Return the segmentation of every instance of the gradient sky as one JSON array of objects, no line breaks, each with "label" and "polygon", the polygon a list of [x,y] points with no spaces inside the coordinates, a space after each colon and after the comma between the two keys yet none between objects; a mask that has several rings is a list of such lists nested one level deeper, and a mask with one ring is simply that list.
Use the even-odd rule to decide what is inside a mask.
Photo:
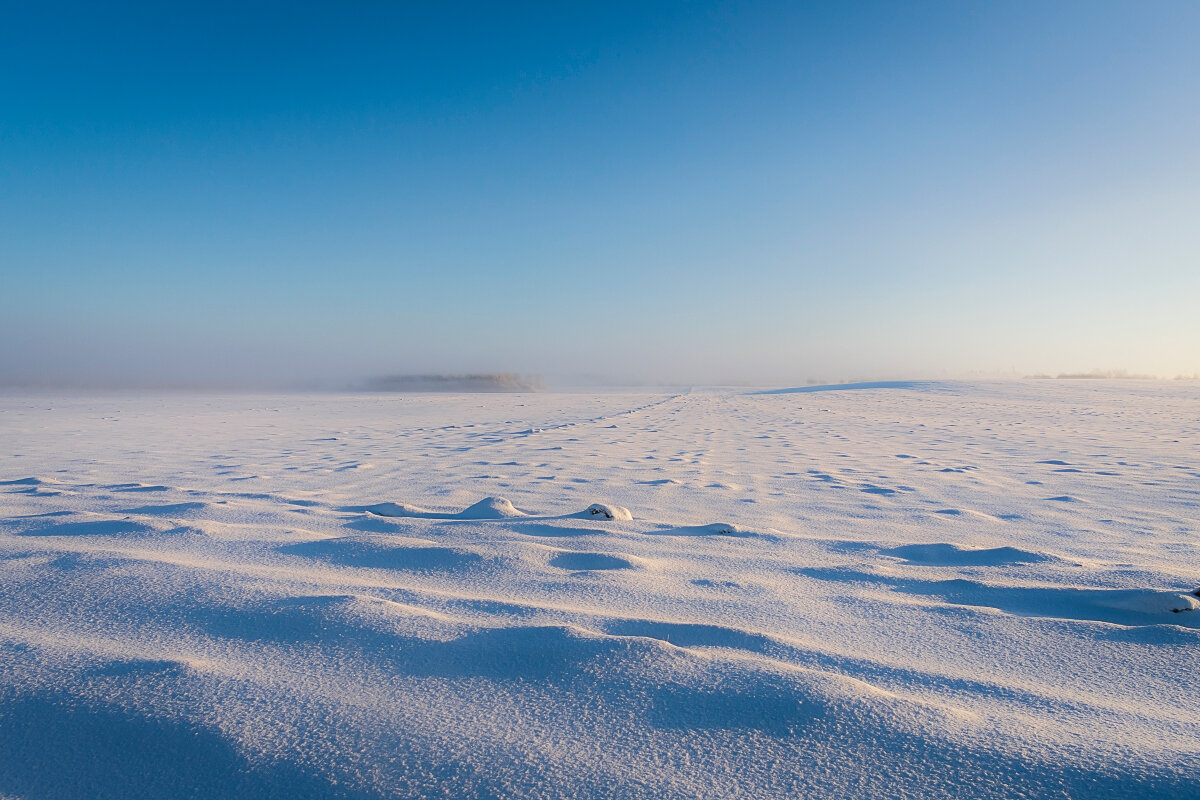
[{"label": "gradient sky", "polygon": [[521,371],[568,378],[786,384],[822,380],[1123,369],[1169,375],[1200,369],[1200,2],[960,2],[930,3],[290,3],[2,4],[0,41],[0,383],[348,380],[399,372]]}]

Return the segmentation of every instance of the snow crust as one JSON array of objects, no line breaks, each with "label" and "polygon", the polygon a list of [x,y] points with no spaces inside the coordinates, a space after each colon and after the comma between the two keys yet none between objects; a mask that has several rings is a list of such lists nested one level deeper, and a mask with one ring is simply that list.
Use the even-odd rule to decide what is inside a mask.
[{"label": "snow crust", "polygon": [[1037,381],[975,384],[885,383],[768,394],[713,390],[683,394],[132,396],[0,396],[0,798],[142,797],[551,798],[1186,797],[1200,784],[1200,696],[1196,680],[1200,620],[1200,388],[1191,383]]}]

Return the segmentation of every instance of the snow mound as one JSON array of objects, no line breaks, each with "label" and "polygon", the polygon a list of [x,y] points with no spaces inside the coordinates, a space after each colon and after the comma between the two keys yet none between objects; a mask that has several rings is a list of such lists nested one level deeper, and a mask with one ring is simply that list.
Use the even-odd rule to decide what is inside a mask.
[{"label": "snow mound", "polygon": [[427,517],[436,513],[403,503],[391,502],[384,502],[363,507],[359,510],[375,515],[386,517]]},{"label": "snow mound", "polygon": [[1141,614],[1156,615],[1174,612],[1176,613],[1200,609],[1200,599],[1193,595],[1180,592],[1148,590],[1131,590],[1114,593],[1099,604],[1117,610]]},{"label": "snow mound", "polygon": [[745,535],[746,532],[736,525],[731,523],[712,523],[707,525],[697,526],[696,531],[697,535],[713,535],[730,536]]},{"label": "snow mound", "polygon": [[700,537],[715,536],[775,538],[764,534],[748,531],[735,524],[729,523],[713,523],[697,525],[676,527],[657,531],[646,531],[650,534],[661,536],[696,536]]},{"label": "snow mound", "polygon": [[514,507],[508,499],[501,497],[488,497],[457,513],[436,512],[403,503],[387,502],[361,507],[354,507],[343,510],[360,511],[385,517],[429,519],[459,519],[480,520],[503,519],[527,516]]},{"label": "snow mound", "polygon": [[525,516],[525,514],[514,507],[508,499],[501,497],[488,497],[474,504],[458,514],[458,518],[469,519],[499,519]]},{"label": "snow mound", "polygon": [[632,521],[633,517],[631,513],[627,508],[599,503],[592,503],[584,511],[574,516],[581,518],[590,519],[624,521]]}]

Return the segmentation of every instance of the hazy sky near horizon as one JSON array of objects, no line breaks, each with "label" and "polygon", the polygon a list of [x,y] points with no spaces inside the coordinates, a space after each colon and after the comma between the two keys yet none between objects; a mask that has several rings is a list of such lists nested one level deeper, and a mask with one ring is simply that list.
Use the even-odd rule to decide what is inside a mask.
[{"label": "hazy sky near horizon", "polygon": [[788,383],[861,377],[924,377],[1117,369],[1171,375],[1200,369],[1200,2],[709,2],[645,3],[6,3],[0,33],[0,384],[332,380],[401,372],[513,371],[616,380]]}]

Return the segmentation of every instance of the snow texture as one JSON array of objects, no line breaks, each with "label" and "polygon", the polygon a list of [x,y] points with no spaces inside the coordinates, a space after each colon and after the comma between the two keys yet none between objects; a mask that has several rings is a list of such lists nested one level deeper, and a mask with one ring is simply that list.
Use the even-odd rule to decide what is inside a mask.
[{"label": "snow texture", "polygon": [[558,798],[1189,797],[1200,783],[1200,697],[1195,676],[1200,640],[1200,393],[1194,383],[1045,382],[892,384],[770,393],[216,396],[0,397],[0,798]]}]

